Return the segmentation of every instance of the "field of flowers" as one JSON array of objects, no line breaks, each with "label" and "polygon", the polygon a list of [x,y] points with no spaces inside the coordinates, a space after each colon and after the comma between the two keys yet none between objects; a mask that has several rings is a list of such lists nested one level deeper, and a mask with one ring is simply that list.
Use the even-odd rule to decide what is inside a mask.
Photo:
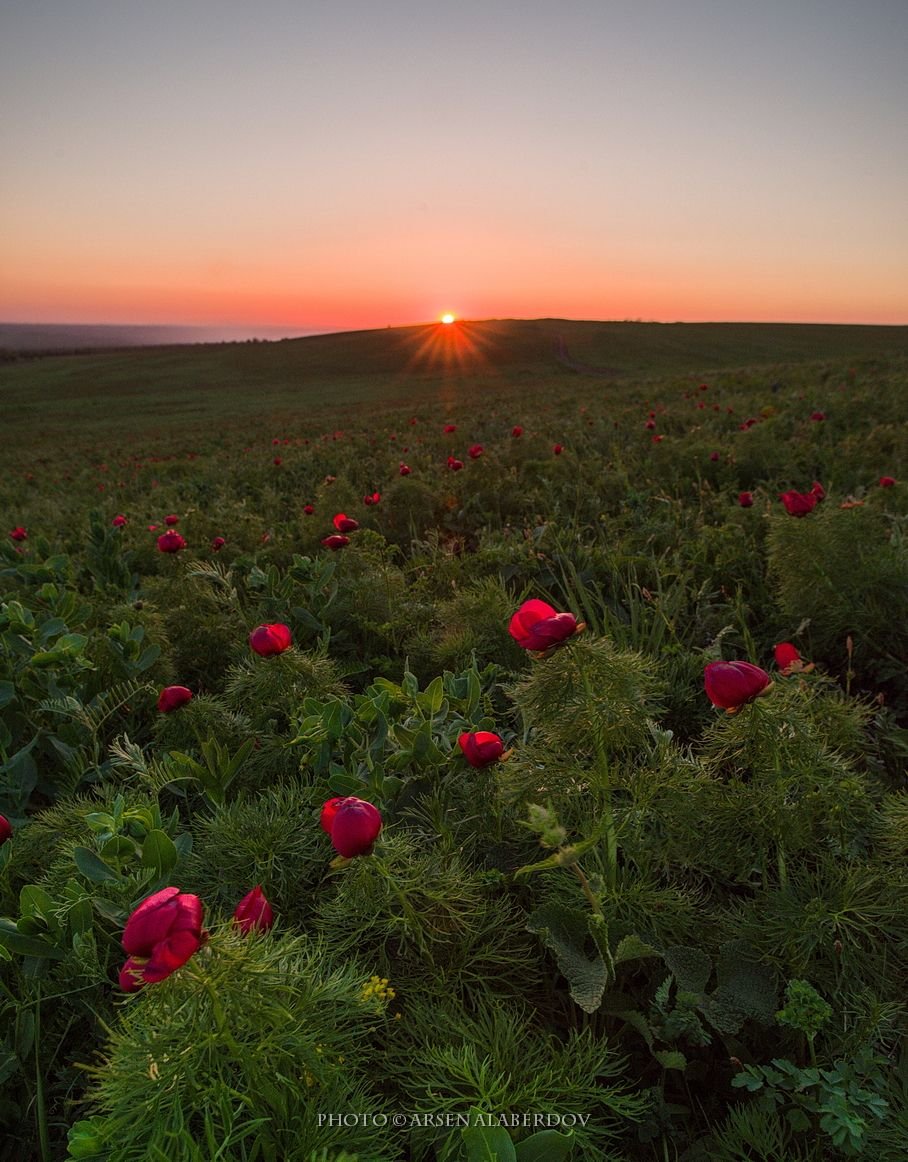
[{"label": "field of flowers", "polygon": [[129,356],[117,398],[79,396],[82,420],[32,419],[6,431],[0,554],[0,1118],[4,1159],[127,1162],[751,1162],[823,1162],[854,1157],[903,1162],[908,1153],[908,420],[908,359],[863,355],[624,379],[511,366],[480,386],[440,374],[411,384],[363,372],[353,394],[295,406],[292,383],[257,416],[247,393],[235,410],[129,424]]}]

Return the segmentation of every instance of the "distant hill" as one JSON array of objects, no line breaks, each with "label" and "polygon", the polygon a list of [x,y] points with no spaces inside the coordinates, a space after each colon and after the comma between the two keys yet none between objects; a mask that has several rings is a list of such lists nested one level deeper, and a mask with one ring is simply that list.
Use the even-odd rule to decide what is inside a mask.
[{"label": "distant hill", "polygon": [[822,361],[846,363],[884,358],[908,359],[908,327],[780,324],[671,324],[540,319],[462,322],[317,335],[272,342],[155,346],[18,360],[0,367],[0,405],[9,439],[15,439],[15,423],[41,422],[44,430],[69,440],[95,423],[117,430],[143,431],[151,427],[230,421],[254,423],[257,416],[310,414],[328,408],[341,417],[348,406],[377,408],[471,394],[549,392],[571,384],[582,391],[585,384],[613,391],[620,385],[677,375],[707,377],[722,370],[763,368],[775,380],[786,366]]}]

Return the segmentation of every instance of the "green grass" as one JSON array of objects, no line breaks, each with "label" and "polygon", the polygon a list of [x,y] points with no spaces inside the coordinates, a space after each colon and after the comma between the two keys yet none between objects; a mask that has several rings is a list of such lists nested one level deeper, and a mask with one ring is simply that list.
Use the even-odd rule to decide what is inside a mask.
[{"label": "green grass", "polygon": [[[385,407],[435,402],[443,406],[489,396],[583,390],[592,395],[615,394],[618,384],[672,375],[711,376],[719,369],[762,368],[772,377],[772,368],[820,360],[867,360],[908,356],[908,327],[771,324],[679,324],[582,322],[546,319],[463,322],[450,329],[435,325],[317,336],[271,343],[243,343],[144,349],[25,360],[0,367],[0,399],[5,419],[1,445],[15,449],[26,435],[32,447],[91,433],[203,431],[210,422],[248,422],[253,416],[296,421],[315,410],[345,419],[351,407]],[[556,344],[562,338],[574,362],[607,371],[600,375],[577,374],[557,359]]]}]

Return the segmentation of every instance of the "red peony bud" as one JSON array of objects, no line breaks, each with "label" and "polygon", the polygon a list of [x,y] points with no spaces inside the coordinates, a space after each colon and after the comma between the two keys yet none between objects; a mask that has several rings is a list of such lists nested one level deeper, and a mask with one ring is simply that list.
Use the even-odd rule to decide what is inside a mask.
[{"label": "red peony bud", "polygon": [[718,462],[720,458],[720,453],[717,451],[713,451],[710,455],[710,462]]},{"label": "red peony bud", "polygon": [[336,551],[350,544],[350,539],[346,536],[339,534],[333,534],[321,539],[321,544],[333,551]]},{"label": "red peony bud", "polygon": [[346,797],[335,797],[325,802],[322,809],[320,817],[320,827],[330,836],[334,818],[340,805],[346,801]]},{"label": "red peony bud", "polygon": [[274,916],[272,908],[259,885],[252,889],[238,904],[233,915],[233,921],[245,935],[254,930],[266,932],[273,926]]},{"label": "red peony bud", "polygon": [[[381,813],[372,804],[351,796],[343,799],[337,804],[330,819],[330,835],[333,846],[342,857],[349,858],[369,853],[382,827]],[[323,807],[323,827],[326,811]]]},{"label": "red peony bud", "polygon": [[452,456],[449,456],[447,462],[448,468],[453,471],[458,471],[462,470],[464,466],[462,461]]},{"label": "red peony bud", "polygon": [[17,526],[9,532],[9,537],[16,542],[21,542],[27,539],[28,534],[26,528],[22,526]]},{"label": "red peony bud", "polygon": [[779,496],[788,514],[797,517],[802,517],[812,512],[819,500],[818,496],[814,492],[803,494],[793,491],[789,491]]},{"label": "red peony bud", "polygon": [[371,506],[379,504],[382,496],[377,491],[363,497],[363,501],[366,506]]},{"label": "red peony bud", "polygon": [[704,673],[704,685],[706,693],[713,705],[732,711],[751,701],[772,683],[770,677],[762,668],[745,661],[715,661],[706,665]]},{"label": "red peony bud", "polygon": [[826,497],[826,492],[822,484],[818,481],[814,481],[812,485],[810,494],[815,496],[818,502],[823,501]]},{"label": "red peony bud", "polygon": [[221,550],[227,542],[223,536],[217,536],[212,539],[211,545],[211,549],[217,552]]},{"label": "red peony bud", "polygon": [[443,430],[445,434],[449,434],[454,432],[457,430],[457,426],[454,424],[446,424]]},{"label": "red peony bud", "polygon": [[810,419],[815,422],[822,421],[826,419],[826,414],[821,411],[815,411],[811,414]]},{"label": "red peony bud", "polygon": [[517,438],[521,437],[523,433],[523,428],[520,426],[514,426],[511,433],[512,437]]},{"label": "red peony bud", "polygon": [[404,476],[411,474],[411,469],[406,463],[401,463],[399,467],[399,475]]},{"label": "red peony bud", "polygon": [[179,523],[180,517],[174,514],[172,514],[165,517],[164,522],[166,526],[171,527],[175,526]]},{"label": "red peony bud", "polygon": [[253,651],[261,656],[266,657],[282,653],[292,645],[292,637],[289,627],[281,623],[261,624],[249,634],[249,644]]},{"label": "red peony bud", "polygon": [[303,513],[308,516],[314,515],[315,510],[314,506],[311,504],[306,504],[303,509]]},{"label": "red peony bud", "polygon": [[128,919],[122,938],[122,944],[129,956],[119,975],[120,986],[126,991],[135,991],[147,983],[154,983],[164,979],[188,961],[201,945],[206,936],[202,929],[202,904],[196,895],[181,893],[177,887],[168,887],[150,896],[139,905]]},{"label": "red peony bud", "polygon": [[465,758],[470,765],[477,768],[482,768],[498,760],[504,751],[504,745],[501,739],[497,734],[486,731],[464,732],[458,736],[458,743]]},{"label": "red peony bud", "polygon": [[118,514],[111,520],[112,527],[121,528],[126,526],[128,522],[124,514]]},{"label": "red peony bud", "polygon": [[0,814],[0,846],[4,843],[11,837],[13,829],[8,819],[4,816]]},{"label": "red peony bud", "polygon": [[164,688],[160,693],[157,703],[157,709],[163,713],[169,713],[191,701],[193,697],[191,690],[184,686],[178,685],[173,685]]},{"label": "red peony bud", "polygon": [[753,493],[749,491],[743,491],[738,494],[738,502],[741,507],[752,507],[754,500]]},{"label": "red peony bud", "polygon": [[332,523],[338,532],[343,534],[354,531],[359,528],[359,524],[355,519],[347,517],[345,513],[339,513],[334,516]]},{"label": "red peony bud", "polygon": [[159,551],[171,554],[176,553],[186,548],[186,542],[182,535],[171,529],[157,538],[157,546]]},{"label": "red peony bud", "polygon": [[576,616],[571,613],[558,613],[553,607],[538,599],[532,599],[525,602],[512,617],[509,624],[509,632],[521,648],[536,651],[542,651],[565,640],[574,634],[577,628]]},{"label": "red peony bud", "polygon": [[561,454],[564,450],[564,446],[556,443],[553,448],[553,454],[557,456]]},{"label": "red peony bud", "polygon": [[879,479],[879,487],[889,488],[895,486],[896,482],[895,478],[888,476],[881,476]]},{"label": "red peony bud", "polygon": [[779,667],[781,674],[790,674],[795,667],[799,667],[801,656],[790,641],[781,641],[778,645],[773,647],[773,653],[775,660],[775,664]]},{"label": "red peony bud", "polygon": [[469,448],[468,453],[471,459],[475,460],[481,457],[484,450],[482,445],[478,444],[474,444]]}]

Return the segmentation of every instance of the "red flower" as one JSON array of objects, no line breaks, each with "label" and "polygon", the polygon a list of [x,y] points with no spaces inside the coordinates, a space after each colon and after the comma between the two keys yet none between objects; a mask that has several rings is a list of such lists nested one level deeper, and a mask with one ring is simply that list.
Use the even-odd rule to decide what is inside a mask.
[{"label": "red flower", "polygon": [[180,534],[173,530],[170,530],[157,538],[157,546],[159,551],[166,553],[176,553],[186,548],[186,541]]},{"label": "red flower", "polygon": [[745,661],[715,661],[706,665],[704,673],[704,684],[706,693],[713,705],[733,712],[753,699],[771,684],[770,676],[761,668]]},{"label": "red flower", "polygon": [[802,518],[814,509],[819,499],[814,492],[803,494],[793,491],[780,494],[780,499],[789,515]]},{"label": "red flower", "polygon": [[18,526],[9,532],[9,537],[16,542],[21,542],[27,539],[28,534],[26,528],[22,526]]},{"label": "red flower", "polygon": [[0,814],[0,846],[11,837],[13,830],[9,820],[4,816]]},{"label": "red flower", "polygon": [[164,522],[166,526],[171,527],[175,526],[179,523],[180,517],[174,514],[172,514],[165,517]]},{"label": "red flower", "polygon": [[521,648],[536,651],[542,651],[565,640],[577,631],[577,622],[573,613],[559,613],[550,605],[538,599],[530,599],[522,604],[512,617],[509,624],[509,632]]},{"label": "red flower", "polygon": [[306,504],[303,509],[303,513],[308,516],[312,516],[315,510],[313,504]]},{"label": "red flower", "polygon": [[282,458],[279,456],[273,458],[273,466],[282,466]]},{"label": "red flower", "polygon": [[458,743],[464,756],[470,765],[477,768],[482,768],[498,760],[504,751],[504,745],[501,739],[497,734],[486,731],[464,732],[458,736]]},{"label": "red flower", "polygon": [[810,419],[815,422],[824,421],[826,418],[826,414],[821,411],[815,411],[811,414]]},{"label": "red flower", "polygon": [[471,459],[475,460],[481,457],[484,450],[482,445],[479,444],[475,444],[470,447],[468,453]]},{"label": "red flower", "polygon": [[786,675],[797,669],[802,669],[802,660],[798,650],[790,643],[784,642],[774,645],[774,659],[782,674]]},{"label": "red flower", "polygon": [[523,433],[523,428],[520,426],[514,426],[511,433],[512,437],[517,438],[521,437]]},{"label": "red flower", "polygon": [[881,476],[879,479],[879,486],[886,488],[893,487],[896,483],[895,477],[887,476]]},{"label": "red flower", "polygon": [[217,536],[212,539],[211,545],[211,549],[216,552],[221,550],[227,542],[223,536]]},{"label": "red flower", "polygon": [[113,519],[111,523],[113,527],[121,528],[127,526],[127,518],[122,514],[118,514]]},{"label": "red flower", "polygon": [[645,423],[644,427],[648,430],[654,430],[656,426],[656,423],[654,419],[648,419]]},{"label": "red flower", "polygon": [[332,534],[321,539],[321,544],[333,551],[337,551],[350,544],[350,538],[340,534]]},{"label": "red flower", "polygon": [[823,501],[826,496],[826,492],[822,484],[818,481],[814,481],[811,488],[811,494],[816,496],[817,502]]},{"label": "red flower", "polygon": [[345,513],[337,513],[332,522],[336,530],[340,533],[346,533],[354,531],[359,528],[359,524],[355,519],[347,517]]},{"label": "red flower", "polygon": [[404,476],[411,474],[411,469],[406,463],[401,463],[399,467],[399,475]]},{"label": "red flower", "polygon": [[553,448],[553,454],[557,456],[561,454],[564,449],[563,445],[556,443]]},{"label": "red flower", "polygon": [[272,927],[274,920],[273,910],[263,893],[260,885],[252,889],[238,904],[233,915],[233,921],[245,935],[254,930],[265,932]]},{"label": "red flower", "polygon": [[321,827],[327,834],[331,834],[334,818],[340,805],[346,801],[346,797],[335,797],[325,802],[322,809],[320,817],[320,823]]},{"label": "red flower", "polygon": [[651,439],[651,443],[661,443],[664,439],[664,435],[658,434],[660,435],[654,435]]},{"label": "red flower", "polygon": [[455,432],[457,429],[457,425],[449,423],[445,425],[443,430],[445,434],[449,434]]},{"label": "red flower", "polygon": [[[369,853],[382,827],[381,812],[373,805],[350,795],[337,803],[330,818],[330,828],[329,832],[333,846],[342,857],[349,858]],[[323,808],[323,826],[325,825]]]},{"label": "red flower", "polygon": [[179,685],[172,685],[162,689],[157,702],[157,709],[163,713],[169,713],[191,701],[193,696],[192,692],[189,688]]},{"label": "red flower", "polygon": [[462,461],[450,455],[447,460],[448,468],[453,471],[458,471],[462,470],[464,466]]},{"label": "red flower", "polygon": [[372,494],[363,496],[363,501],[366,506],[371,506],[379,504],[381,499],[380,493],[376,491]]},{"label": "red flower", "polygon": [[126,991],[136,991],[146,983],[154,983],[164,979],[188,961],[206,939],[202,927],[202,906],[198,896],[183,893],[176,887],[168,887],[152,895],[142,902],[127,921],[121,942],[129,956],[119,976],[120,986]]},{"label": "red flower", "polygon": [[249,636],[249,644],[253,651],[262,656],[266,657],[279,654],[290,648],[292,641],[291,631],[284,623],[272,623],[270,624],[262,624],[252,631]]},{"label": "red flower", "polygon": [[155,531],[160,527],[156,524],[151,524],[148,526],[148,531]]},{"label": "red flower", "polygon": [[738,502],[741,507],[749,507],[753,505],[753,493],[749,491],[743,491],[738,494]]},{"label": "red flower", "polygon": [[710,455],[710,460],[713,462],[717,462],[720,458],[720,453],[717,451],[713,451]]}]

